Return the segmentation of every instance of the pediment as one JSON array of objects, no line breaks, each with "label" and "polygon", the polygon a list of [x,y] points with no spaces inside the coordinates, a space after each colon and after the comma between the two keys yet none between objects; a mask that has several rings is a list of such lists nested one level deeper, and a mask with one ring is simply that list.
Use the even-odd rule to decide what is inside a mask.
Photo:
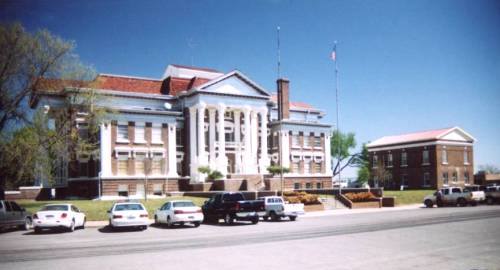
[{"label": "pediment", "polygon": [[467,142],[471,142],[475,141],[475,139],[464,131],[458,128],[455,128],[450,131],[440,136],[439,139],[444,140],[454,141]]},{"label": "pediment", "polygon": [[271,97],[268,93],[259,86],[245,77],[238,73],[233,73],[228,76],[212,81],[198,87],[199,91],[219,94],[223,94],[243,96],[268,97]]}]

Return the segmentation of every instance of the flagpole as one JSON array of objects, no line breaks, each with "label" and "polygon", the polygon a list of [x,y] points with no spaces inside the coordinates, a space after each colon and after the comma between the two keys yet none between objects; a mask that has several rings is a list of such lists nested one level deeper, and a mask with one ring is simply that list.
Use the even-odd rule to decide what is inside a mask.
[{"label": "flagpole", "polygon": [[338,179],[339,177],[339,194],[340,196],[342,187],[341,178],[341,168],[340,164],[341,150],[341,145],[339,117],[339,76],[338,78],[339,73],[338,69],[337,52],[337,41],[334,41],[334,55],[335,67],[336,89],[336,116],[337,128],[336,126],[337,132],[337,141],[338,147],[337,151],[338,151],[337,155],[339,166]]}]

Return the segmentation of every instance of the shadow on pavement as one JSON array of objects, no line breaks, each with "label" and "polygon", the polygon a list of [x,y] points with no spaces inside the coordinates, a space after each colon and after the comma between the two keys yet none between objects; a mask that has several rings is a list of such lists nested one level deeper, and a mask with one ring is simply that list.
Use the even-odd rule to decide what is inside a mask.
[{"label": "shadow on pavement", "polygon": [[140,232],[144,231],[144,230],[134,227],[129,227],[113,228],[108,225],[105,226],[98,229],[98,231],[102,233],[114,233],[133,232]]}]

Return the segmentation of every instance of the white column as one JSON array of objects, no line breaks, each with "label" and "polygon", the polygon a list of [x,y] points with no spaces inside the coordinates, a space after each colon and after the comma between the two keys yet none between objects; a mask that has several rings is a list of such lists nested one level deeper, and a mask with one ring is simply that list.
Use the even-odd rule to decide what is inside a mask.
[{"label": "white column", "polygon": [[112,172],[111,171],[111,155],[112,151],[111,146],[111,124],[104,124],[104,123],[100,125],[100,151],[101,173],[101,177],[104,177],[111,176]]},{"label": "white column", "polygon": [[331,136],[329,134],[325,134],[325,139],[324,141],[325,145],[324,150],[325,148],[325,173],[328,175],[333,175],[331,164],[331,149],[330,140]]},{"label": "white column", "polygon": [[236,147],[235,160],[235,172],[238,173],[242,173],[242,164],[241,159],[242,155],[241,138],[241,121],[240,123],[241,117],[241,112],[239,111],[234,111],[235,122],[234,127]]},{"label": "white column", "polygon": [[243,111],[244,115],[244,148],[245,146],[243,159],[245,162],[245,164],[243,168],[243,173],[247,174],[252,172],[251,171],[250,164],[248,164],[251,160],[251,142],[250,121],[250,109],[249,107],[245,107]]},{"label": "white column", "polygon": [[177,124],[173,123],[172,124],[168,124],[168,170],[167,177],[178,177],[177,166],[177,157],[176,136],[176,125]]},{"label": "white column", "polygon": [[190,115],[189,120],[189,127],[190,139],[189,143],[190,153],[190,171],[191,181],[195,181],[197,180],[198,172],[197,173],[198,165],[197,152],[196,131],[196,107],[190,107],[189,110]]},{"label": "white column", "polygon": [[[198,119],[198,136],[197,140],[198,152],[198,166],[206,166],[208,165],[208,161],[205,149],[205,141],[204,118],[206,106],[203,102],[198,106],[197,111]],[[204,182],[206,175],[202,174],[199,174],[198,179],[199,182]]]},{"label": "white column", "polygon": [[218,151],[219,155],[217,159],[217,170],[223,174],[225,177],[227,174],[227,160],[225,148],[226,147],[225,136],[224,118],[225,114],[225,105],[221,103],[217,106],[218,116],[217,128],[218,130],[218,144],[219,146]]},{"label": "white column", "polygon": [[267,168],[270,164],[270,160],[268,154],[268,146],[267,127],[267,108],[263,108],[260,113],[261,117],[261,156],[259,162],[259,173],[263,174],[267,172]]},{"label": "white column", "polygon": [[257,173],[257,161],[258,141],[258,115],[256,111],[252,111],[251,114],[251,160],[252,158],[251,164],[252,164],[251,168],[251,172],[253,173]]},{"label": "white column", "polygon": [[281,152],[280,161],[283,167],[288,168],[290,167],[290,154],[289,150],[290,150],[289,132],[285,130],[281,130],[280,133],[280,142]]},{"label": "white column", "polygon": [[215,108],[209,108],[209,159],[209,163],[211,170],[216,169],[216,161],[215,142],[216,129],[215,120]]}]

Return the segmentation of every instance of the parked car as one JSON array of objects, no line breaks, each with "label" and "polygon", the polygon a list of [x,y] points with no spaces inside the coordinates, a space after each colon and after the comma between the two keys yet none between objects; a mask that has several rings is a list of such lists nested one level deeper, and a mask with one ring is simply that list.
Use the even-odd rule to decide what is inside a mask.
[{"label": "parked car", "polygon": [[138,228],[141,230],[146,230],[149,224],[148,212],[147,211],[143,204],[134,202],[122,202],[118,203],[115,203],[108,212],[109,220],[109,226],[113,229],[120,227],[133,227]]},{"label": "parked car", "polygon": [[240,221],[251,221],[253,225],[258,223],[260,216],[265,216],[265,206],[263,201],[259,200],[245,200],[244,194],[237,192],[223,192],[215,195],[206,201],[202,208],[203,214],[207,222],[214,222],[218,223],[219,219],[223,218],[226,224],[232,224],[235,220]]},{"label": "parked car", "polygon": [[476,201],[476,203],[480,203],[484,202],[486,198],[485,196],[485,192],[483,191],[484,187],[484,186],[475,185],[471,185],[464,188],[464,191],[468,191],[471,192],[472,198],[472,199]]},{"label": "parked car", "polygon": [[19,206],[16,202],[12,201],[8,201],[0,200],[0,229],[17,226],[20,229],[27,230],[31,229],[32,225],[32,218],[31,213],[27,211],[23,208]]},{"label": "parked car", "polygon": [[[472,198],[472,192],[464,191],[459,187],[448,187],[446,188],[442,188],[431,195],[426,196],[424,199],[424,203],[426,207],[431,208],[435,205],[439,206],[437,207],[448,205],[453,205],[466,206],[469,204],[474,206],[478,203]],[[439,196],[439,192],[441,192],[441,199],[440,202],[438,198]]]},{"label": "parked car", "polygon": [[264,201],[266,214],[263,216],[264,220],[268,220],[270,218],[275,221],[279,220],[284,217],[288,217],[291,221],[295,221],[298,215],[304,214],[304,204],[300,203],[296,204],[291,204],[284,201],[283,197],[277,196],[265,196],[258,199]]},{"label": "parked car", "polygon": [[169,228],[176,224],[183,225],[187,223],[192,224],[196,227],[200,225],[204,217],[201,208],[195,205],[192,201],[186,200],[177,200],[164,203],[160,208],[156,210],[154,216],[155,224],[166,224]]},{"label": "parked car", "polygon": [[71,204],[49,204],[42,207],[37,213],[33,215],[33,222],[35,233],[40,233],[44,229],[50,229],[61,228],[65,229],[70,232],[74,231],[76,227],[84,228],[86,221],[86,217],[84,213],[80,211],[77,207]]},{"label": "parked car", "polygon": [[492,204],[496,202],[500,202],[500,186],[487,186],[485,192],[486,200],[487,204]]}]

